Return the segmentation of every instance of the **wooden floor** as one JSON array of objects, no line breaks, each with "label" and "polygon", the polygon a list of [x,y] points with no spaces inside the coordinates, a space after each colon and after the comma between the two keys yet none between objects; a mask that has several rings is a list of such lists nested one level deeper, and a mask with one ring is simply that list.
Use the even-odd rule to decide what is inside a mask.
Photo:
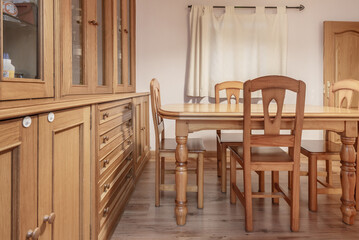
[{"label": "wooden floor", "polygon": [[[238,200],[236,205],[231,205],[229,201],[229,193],[225,194],[220,192],[220,182],[216,175],[215,158],[206,158],[205,163],[204,210],[196,209],[196,193],[188,193],[188,211],[187,222],[185,226],[177,226],[175,221],[174,206],[175,192],[166,192],[161,195],[161,207],[155,207],[154,198],[154,162],[150,161],[146,167],[111,239],[115,240],[138,239],[257,239],[359,239],[359,213],[356,218],[356,223],[353,227],[342,223],[341,218],[339,195],[320,195],[318,199],[318,213],[310,212],[307,207],[307,177],[301,177],[301,210],[300,233],[291,233],[290,228],[289,206],[281,199],[279,205],[272,205],[271,199],[257,199],[253,201],[254,230],[251,234],[244,231],[244,209]],[[336,163],[335,182],[339,184],[339,163]],[[281,183],[286,186],[287,174],[283,173],[281,177]],[[267,189],[270,190],[270,177],[269,172],[266,176]],[[174,176],[168,176],[168,181],[173,180]],[[189,177],[189,182],[193,182],[194,178]],[[241,175],[237,180],[240,184]],[[258,179],[253,175],[253,180]],[[302,166],[306,165],[304,160]],[[254,188],[258,185],[253,184]]]}]

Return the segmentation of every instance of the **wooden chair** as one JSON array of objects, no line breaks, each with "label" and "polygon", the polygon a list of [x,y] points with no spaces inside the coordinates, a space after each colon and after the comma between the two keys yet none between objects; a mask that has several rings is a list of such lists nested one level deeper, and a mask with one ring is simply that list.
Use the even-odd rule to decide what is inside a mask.
[{"label": "wooden chair", "polygon": [[[165,157],[174,158],[177,144],[175,139],[165,138],[164,119],[160,116],[158,111],[161,105],[160,94],[160,87],[159,82],[155,79],[153,79],[150,84],[151,98],[151,103],[156,142],[155,153],[155,205],[160,207],[160,191],[175,191],[175,184],[165,184],[165,173],[170,173],[174,174],[175,170],[165,170]],[[189,192],[197,192],[197,208],[203,208],[203,194],[204,176],[203,165],[205,148],[202,139],[196,138],[189,138],[187,143],[188,151],[188,158],[195,159],[197,160],[197,167],[194,171],[189,169],[188,172],[195,172],[197,175],[197,185],[188,185],[187,190]]]},{"label": "wooden chair", "polygon": [[[308,198],[309,196],[308,206],[311,211],[317,211],[317,194],[341,194],[341,187],[336,189],[333,185],[332,175],[332,160],[336,159],[340,159],[341,143],[332,142],[328,137],[331,132],[327,131],[325,140],[303,140],[302,142],[301,153],[308,158],[308,172],[301,172],[301,175],[308,176]],[[329,98],[330,106],[335,106],[334,102],[335,98],[334,94],[338,91],[338,106],[343,107],[346,99],[346,108],[350,108],[352,105],[352,99],[354,92],[359,92],[359,81],[351,79],[339,81],[331,85]],[[325,172],[318,172],[317,165],[318,160],[324,160],[326,164]],[[356,206],[359,211],[359,198],[358,200],[359,192],[359,187],[356,187]],[[356,186],[359,186],[359,172],[357,170],[357,181]],[[318,176],[324,176],[326,177],[325,181],[318,179]],[[318,182],[322,187],[318,189]]]},{"label": "wooden chair", "polygon": [[[230,181],[231,185],[230,198],[231,203],[236,203],[236,196],[245,207],[245,227],[246,231],[253,231],[252,216],[252,198],[272,198],[273,203],[279,203],[279,198],[283,198],[291,206],[291,231],[299,231],[299,194],[300,162],[300,150],[301,138],[304,114],[305,90],[305,83],[301,81],[282,76],[267,76],[244,82],[244,137],[243,146],[231,147]],[[251,171],[272,171],[272,193],[252,193],[251,178]],[[285,94],[286,89],[296,93],[297,97],[296,102],[295,117],[290,118],[282,116]],[[260,89],[262,93],[263,109],[264,117],[257,117],[251,113],[251,93]],[[290,196],[286,195],[279,185],[279,171],[292,171],[292,190]],[[243,167],[244,188],[244,192],[240,191],[236,183],[236,161]],[[292,131],[288,134],[280,134],[281,124],[285,124],[285,122],[293,122]],[[274,99],[277,109],[276,115],[270,113],[270,104]],[[252,134],[253,129],[263,128],[264,125],[264,134]],[[290,154],[287,153],[279,147],[287,147],[291,149]]]},{"label": "wooden chair", "polygon": [[[243,143],[243,134],[235,133],[223,133],[219,130],[217,130],[217,174],[221,179],[221,191],[226,193],[227,173],[227,148],[231,146],[241,146]],[[232,100],[234,96],[235,104],[239,104],[240,93],[243,89],[243,82],[239,81],[228,81],[220,83],[215,85],[215,103],[220,103],[220,91],[225,90],[226,92],[227,104],[231,104],[231,100]],[[259,192],[264,191],[264,172],[258,172],[260,180],[259,181]]]}]

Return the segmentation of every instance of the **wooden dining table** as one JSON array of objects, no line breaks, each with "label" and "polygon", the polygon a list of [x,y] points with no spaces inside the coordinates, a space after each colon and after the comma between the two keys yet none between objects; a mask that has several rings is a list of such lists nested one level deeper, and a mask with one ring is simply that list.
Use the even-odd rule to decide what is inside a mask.
[{"label": "wooden dining table", "polygon": [[[188,211],[186,193],[187,181],[187,168],[188,150],[186,144],[189,133],[205,130],[226,130],[243,129],[243,104],[172,104],[161,106],[159,112],[164,119],[172,119],[176,121],[176,140],[177,144],[176,153],[176,163],[175,176],[176,188],[175,211],[177,225],[185,225]],[[357,208],[359,204],[356,204],[355,196],[356,174],[356,152],[354,146],[358,133],[359,110],[338,108],[331,107],[306,105],[305,110],[303,128],[305,130],[330,130],[339,134],[342,142],[341,157],[341,183],[342,189],[341,206],[342,218],[343,222],[350,225],[354,223]],[[293,128],[293,118],[295,114],[295,105],[284,105],[281,128],[289,130]],[[260,104],[253,104],[251,109],[252,115],[258,121],[251,126],[255,129],[263,129],[263,106]],[[275,105],[270,106],[270,112],[274,114],[277,111]]]}]

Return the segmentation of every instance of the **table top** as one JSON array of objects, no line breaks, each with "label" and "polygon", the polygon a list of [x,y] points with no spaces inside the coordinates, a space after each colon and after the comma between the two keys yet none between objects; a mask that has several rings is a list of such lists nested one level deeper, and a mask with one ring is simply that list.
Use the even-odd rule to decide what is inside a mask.
[{"label": "table top", "polygon": [[[176,104],[164,105],[159,109],[159,113],[165,118],[176,119],[196,118],[215,117],[239,117],[243,116],[243,104],[198,104],[186,103],[184,104]],[[350,109],[322,106],[306,105],[304,117],[307,118],[329,118],[352,119],[359,120],[359,109]],[[293,117],[295,113],[295,105],[285,104],[283,110],[282,117]],[[263,106],[260,104],[252,104],[251,113],[252,111],[252,116],[263,116]],[[270,104],[269,110],[274,116],[276,112],[276,104]]]}]

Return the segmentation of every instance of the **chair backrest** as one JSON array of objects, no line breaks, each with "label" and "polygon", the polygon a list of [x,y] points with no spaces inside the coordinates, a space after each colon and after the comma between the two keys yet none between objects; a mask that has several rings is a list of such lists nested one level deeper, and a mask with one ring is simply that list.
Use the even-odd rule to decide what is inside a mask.
[{"label": "chair backrest", "polygon": [[[283,76],[266,76],[247,81],[244,84],[244,138],[243,142],[245,161],[250,161],[250,148],[254,146],[263,146],[288,147],[292,149],[291,153],[294,160],[299,162],[300,154],[300,147],[304,115],[305,95],[306,84],[302,81]],[[282,116],[286,89],[296,93],[297,94],[293,129],[290,134],[282,134],[280,133],[282,121],[286,120],[293,121],[293,119],[283,118]],[[259,118],[251,114],[251,93],[261,89],[263,106],[263,118]],[[264,122],[264,134],[252,134],[252,130],[258,122]],[[277,111],[275,115],[271,114],[269,109],[271,102],[276,103],[276,107]]]},{"label": "chair backrest", "polygon": [[[350,79],[345,79],[347,80],[342,80],[330,85],[329,97],[330,103],[329,101],[330,106],[335,106],[335,93],[338,92],[338,107],[344,107],[345,99],[346,101],[346,108],[350,108],[352,105],[354,92],[359,92],[359,82],[358,80]],[[359,103],[358,105],[358,110],[359,108]]]},{"label": "chair backrest", "polygon": [[228,105],[229,103],[230,105],[232,96],[236,97],[235,98],[236,104],[238,104],[239,103],[240,91],[243,90],[243,82],[239,81],[228,81],[220,83],[219,83],[215,85],[215,101],[216,103],[220,103],[220,91],[222,90],[226,90],[226,94]]},{"label": "chair backrest", "polygon": [[151,104],[153,120],[155,132],[156,146],[156,152],[157,150],[158,152],[160,144],[162,138],[163,141],[164,137],[164,121],[162,117],[160,116],[159,111],[160,106],[161,108],[160,88],[159,81],[158,83],[157,79],[152,79],[150,83]]}]

